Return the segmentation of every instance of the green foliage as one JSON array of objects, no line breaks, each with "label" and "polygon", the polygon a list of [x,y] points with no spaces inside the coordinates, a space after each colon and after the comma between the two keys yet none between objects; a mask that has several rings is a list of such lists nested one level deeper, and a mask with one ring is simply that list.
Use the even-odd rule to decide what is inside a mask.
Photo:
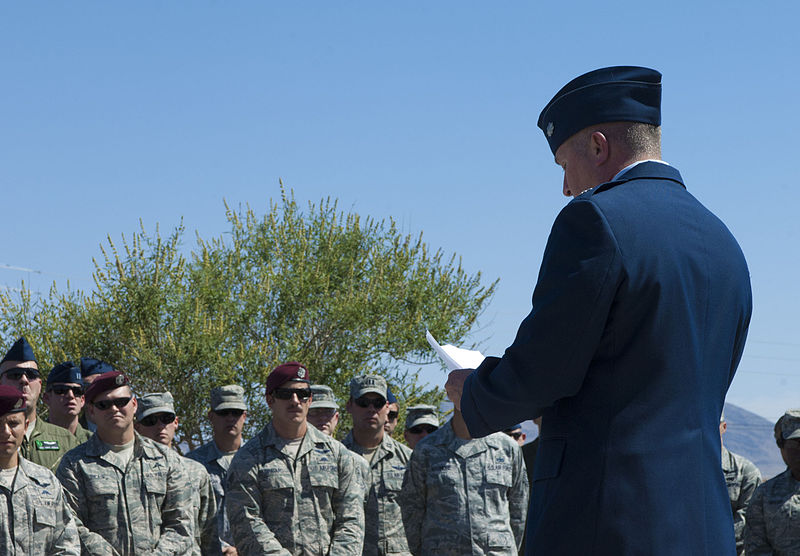
[{"label": "green foliage", "polygon": [[[424,338],[425,327],[453,342],[462,342],[492,294],[496,282],[482,287],[479,274],[467,275],[454,255],[447,259],[440,249],[432,253],[420,236],[401,235],[393,221],[377,221],[338,211],[336,202],[329,199],[301,213],[292,195],[282,190],[280,203],[272,202],[263,218],[248,207],[236,211],[225,205],[230,233],[207,241],[198,236],[196,246],[185,257],[180,246],[185,231],[182,223],[166,238],[148,235],[143,226],[119,250],[109,235],[100,262],[95,259],[95,290],[89,293],[51,290],[48,296],[34,301],[27,290],[15,295],[0,293],[0,335],[7,346],[22,333],[33,343],[43,370],[58,362],[86,355],[100,358],[131,374],[137,393],[169,389],[173,393],[181,423],[179,441],[193,447],[208,439],[206,416],[209,390],[216,385],[235,383],[244,385],[249,405],[249,432],[261,427],[269,418],[262,387],[271,368],[287,360],[301,361],[309,368],[313,382],[329,384],[344,403],[351,377],[372,372],[387,377],[403,408],[418,403],[439,403],[444,396],[441,388],[423,388],[409,366],[431,362],[434,357]],[[402,437],[402,422],[394,435]]]}]

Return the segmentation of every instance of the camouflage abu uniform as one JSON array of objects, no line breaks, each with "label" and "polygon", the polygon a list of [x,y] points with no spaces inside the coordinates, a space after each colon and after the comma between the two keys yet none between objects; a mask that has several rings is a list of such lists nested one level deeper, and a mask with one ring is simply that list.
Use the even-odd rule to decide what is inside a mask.
[{"label": "camouflage abu uniform", "polygon": [[12,492],[0,485],[0,492],[4,500],[0,505],[0,553],[4,555],[44,555],[48,556],[61,555],[81,556],[81,546],[74,518],[66,504],[61,486],[52,472],[41,466],[33,464],[20,456]]},{"label": "camouflage abu uniform", "polygon": [[208,473],[211,486],[215,496],[217,511],[217,528],[220,539],[229,545],[233,545],[229,521],[225,507],[225,490],[228,467],[228,462],[213,440],[188,453],[186,457],[202,464]]},{"label": "camouflage abu uniform", "polygon": [[209,474],[204,465],[190,458],[182,457],[181,462],[185,467],[192,492],[193,522],[196,545],[192,554],[206,556],[219,556],[221,548],[217,525],[217,506],[214,493]]},{"label": "camouflage abu uniform", "polygon": [[722,468],[725,478],[731,503],[736,541],[737,554],[742,555],[744,550],[745,511],[750,500],[761,481],[760,472],[754,464],[745,458],[729,451],[723,446],[722,451]]},{"label": "camouflage abu uniform", "polygon": [[745,548],[747,556],[795,556],[800,554],[800,482],[794,479],[789,468],[786,471],[760,485],[751,499],[746,513]]},{"label": "camouflage abu uniform", "polygon": [[[409,547],[403,523],[399,497],[407,467],[412,453],[411,449],[385,434],[382,443],[377,449],[369,466],[369,490],[366,494],[365,511],[365,533],[363,554],[367,556],[393,554],[410,554]],[[343,441],[344,445],[364,459],[360,454],[360,448],[355,441],[351,430]]]},{"label": "camouflage abu uniform", "polygon": [[515,441],[503,433],[495,433],[483,438],[467,440],[459,438],[454,433],[451,421],[419,442],[412,455],[402,495],[405,525],[411,550],[414,555],[515,555],[523,538],[528,497],[528,481],[521,450]]},{"label": "camouflage abu uniform", "polygon": [[135,433],[133,457],[124,470],[117,467],[108,455],[108,449],[95,433],[90,440],[67,453],[58,467],[57,476],[63,485],[67,501],[75,514],[84,554],[95,555],[148,556],[185,555],[191,553],[193,542],[192,507],[192,486],[178,455],[170,449]]},{"label": "camouflage abu uniform", "polygon": [[267,554],[294,555],[361,555],[364,535],[363,490],[354,460],[339,442],[309,426],[293,462],[287,451],[277,448],[283,443],[270,423],[238,451],[229,469],[226,502],[234,543],[239,553],[248,556]]}]

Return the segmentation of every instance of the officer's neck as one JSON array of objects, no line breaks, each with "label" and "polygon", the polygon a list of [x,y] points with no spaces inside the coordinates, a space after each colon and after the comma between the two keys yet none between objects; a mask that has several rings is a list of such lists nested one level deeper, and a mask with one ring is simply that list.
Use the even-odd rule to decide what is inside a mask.
[{"label": "officer's neck", "polygon": [[13,452],[7,455],[0,456],[0,469],[12,469],[18,466],[18,451],[14,450]]},{"label": "officer's neck", "polygon": [[134,440],[135,437],[133,425],[121,430],[117,429],[106,430],[102,430],[99,426],[96,433],[100,440],[107,444],[118,446],[124,445]]},{"label": "officer's neck", "polygon": [[214,443],[220,452],[226,453],[238,451],[242,442],[242,436],[240,435],[232,436],[224,434],[219,435],[214,437]]},{"label": "officer's neck", "polygon": [[79,425],[78,416],[68,415],[57,415],[51,411],[48,417],[48,422],[54,425],[67,429],[73,434],[75,434]]},{"label": "officer's neck", "polygon": [[299,423],[291,422],[293,421],[286,422],[280,421],[273,418],[272,424],[277,435],[284,440],[295,440],[301,438],[306,434],[307,428],[307,423],[305,420]]},{"label": "officer's neck", "polygon": [[453,416],[451,420],[451,424],[456,437],[466,440],[472,439],[463,417],[462,413],[458,410],[454,410]]},{"label": "officer's neck", "polygon": [[357,429],[354,427],[352,431],[353,437],[356,443],[363,448],[372,449],[376,448],[382,443],[385,433],[382,426],[376,430],[368,429]]}]

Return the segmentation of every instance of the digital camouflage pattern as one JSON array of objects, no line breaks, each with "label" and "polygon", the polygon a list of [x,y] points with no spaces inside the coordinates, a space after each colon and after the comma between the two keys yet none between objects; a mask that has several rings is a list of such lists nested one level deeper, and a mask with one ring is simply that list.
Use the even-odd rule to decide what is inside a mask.
[{"label": "digital camouflage pattern", "polygon": [[458,438],[449,422],[418,443],[412,455],[403,490],[402,500],[406,530],[411,551],[414,555],[429,554],[458,556],[471,555],[516,555],[523,538],[528,498],[528,481],[521,450],[515,441],[503,433],[495,433],[482,438],[467,440]]},{"label": "digital camouflage pattern", "polygon": [[722,450],[722,469],[724,474],[731,503],[736,541],[737,555],[744,554],[744,531],[747,505],[761,481],[761,476],[757,467],[746,458],[728,451],[723,445]]},{"label": "digital camouflage pattern", "polygon": [[65,501],[61,485],[51,471],[41,466],[32,463],[20,457],[12,492],[0,485],[0,492],[4,500],[0,503],[0,554],[12,555],[81,556],[81,547],[75,520]]},{"label": "digital camouflage pattern", "polygon": [[793,478],[789,469],[760,485],[756,490],[750,501],[746,514],[745,541],[745,553],[749,556],[795,556],[800,554],[800,482]]},{"label": "digital camouflage pattern", "polygon": [[[370,464],[368,481],[369,489],[366,493],[364,552],[364,556],[380,556],[388,554],[410,554],[402,517],[399,498],[405,474],[411,455],[411,449],[395,440],[388,435],[384,435],[383,441],[376,451]],[[364,459],[360,454],[360,449],[350,431],[343,441],[345,446]]]},{"label": "digital camouflage pattern", "polygon": [[214,492],[217,511],[217,528],[219,537],[225,544],[232,545],[233,541],[231,534],[229,521],[225,507],[226,480],[229,462],[218,448],[213,440],[188,453],[186,457],[203,464],[210,477],[211,486]]},{"label": "digital camouflage pattern", "polygon": [[354,459],[341,443],[309,426],[294,460],[286,447],[278,449],[283,443],[270,423],[238,451],[229,469],[226,502],[234,543],[240,555],[253,556],[268,554],[293,555],[361,555],[364,536],[364,491]]},{"label": "digital camouflage pattern", "polygon": [[54,472],[58,465],[59,461],[63,455],[81,443],[69,430],[46,422],[42,418],[37,418],[30,436],[25,438],[20,448],[20,454],[29,461],[47,468]]},{"label": "digital camouflage pattern", "polygon": [[192,493],[193,489],[179,455],[169,448],[135,433],[133,458],[124,469],[117,468],[108,450],[96,434],[87,442],[65,454],[57,470],[57,476],[64,488],[66,499],[74,514],[85,555],[158,556],[191,554],[194,541],[192,518]]},{"label": "digital camouflage pattern", "polygon": [[195,540],[195,546],[192,554],[206,556],[219,556],[221,548],[217,524],[217,505],[209,474],[204,465],[192,459],[184,457],[180,459],[185,467],[192,491],[193,525]]}]

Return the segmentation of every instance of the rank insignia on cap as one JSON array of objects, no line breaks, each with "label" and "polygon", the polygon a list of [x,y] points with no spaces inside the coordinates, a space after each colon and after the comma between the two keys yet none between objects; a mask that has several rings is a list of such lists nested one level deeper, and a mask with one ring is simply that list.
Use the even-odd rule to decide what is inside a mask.
[{"label": "rank insignia on cap", "polygon": [[304,368],[300,367],[297,370],[297,376],[302,379],[303,378],[305,378],[306,372]]},{"label": "rank insignia on cap", "polygon": [[554,131],[554,126],[553,122],[549,122],[548,127],[547,125],[546,133],[548,137],[552,137],[552,135]]},{"label": "rank insignia on cap", "polygon": [[115,377],[115,384],[119,386],[121,386],[125,384],[126,380],[124,375],[121,374]]}]

